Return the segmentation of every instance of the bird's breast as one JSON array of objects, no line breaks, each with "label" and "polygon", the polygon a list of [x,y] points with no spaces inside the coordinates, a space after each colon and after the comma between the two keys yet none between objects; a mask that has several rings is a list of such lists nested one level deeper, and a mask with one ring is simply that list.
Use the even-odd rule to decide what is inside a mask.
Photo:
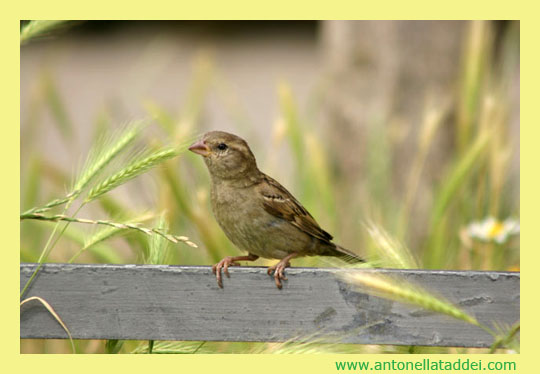
[{"label": "bird's breast", "polygon": [[220,187],[214,189],[212,195],[212,208],[217,221],[234,243],[239,236],[244,236],[248,235],[248,231],[252,231],[268,218],[263,216],[268,214],[260,207],[258,207],[258,201],[254,201],[253,196],[250,196],[250,191],[245,191],[245,189],[230,189],[225,186],[220,188]]},{"label": "bird's breast", "polygon": [[229,239],[239,248],[262,257],[271,258],[284,258],[290,251],[290,245],[284,242],[294,235],[289,231],[297,229],[282,219],[274,216],[265,211],[261,202],[257,197],[252,189],[234,189],[219,185],[212,188],[211,199],[213,211],[217,221]]}]

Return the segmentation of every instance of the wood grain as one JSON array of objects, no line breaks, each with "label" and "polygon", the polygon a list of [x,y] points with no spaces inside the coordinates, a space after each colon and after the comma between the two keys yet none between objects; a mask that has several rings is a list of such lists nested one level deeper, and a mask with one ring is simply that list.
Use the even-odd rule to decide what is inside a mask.
[{"label": "wood grain", "polygon": [[[412,306],[372,296],[342,281],[337,275],[347,270],[323,268],[291,268],[286,271],[288,278],[281,291],[276,288],[273,280],[262,267],[237,267],[230,269],[231,278],[225,278],[223,289],[218,288],[210,267],[199,266],[101,265],[45,264],[24,297],[37,296],[44,298],[59,314],[75,339],[200,340],[219,341],[281,341],[292,339],[316,338],[320,341],[377,344],[475,347],[488,347],[493,341],[492,337],[481,329],[457,320]],[[520,319],[520,274],[510,272],[445,271],[369,269],[364,271],[386,274],[418,285],[453,302],[488,326],[514,324]],[[21,306],[20,325],[20,338],[68,338],[62,328],[37,301]],[[22,289],[37,264],[20,264],[20,284]]]}]

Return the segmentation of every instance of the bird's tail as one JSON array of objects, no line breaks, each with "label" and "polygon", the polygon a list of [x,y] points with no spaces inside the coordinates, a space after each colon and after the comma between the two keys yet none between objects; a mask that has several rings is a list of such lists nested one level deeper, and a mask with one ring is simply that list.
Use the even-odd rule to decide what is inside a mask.
[{"label": "bird's tail", "polygon": [[345,248],[339,245],[335,244],[335,247],[331,249],[333,250],[328,251],[325,255],[338,257],[343,260],[350,263],[366,262],[361,256],[357,254],[352,251]]}]

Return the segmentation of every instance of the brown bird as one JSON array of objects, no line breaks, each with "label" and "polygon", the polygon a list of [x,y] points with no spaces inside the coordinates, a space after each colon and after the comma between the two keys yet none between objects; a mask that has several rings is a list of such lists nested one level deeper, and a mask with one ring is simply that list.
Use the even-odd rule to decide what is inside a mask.
[{"label": "brown bird", "polygon": [[229,277],[228,266],[239,266],[238,261],[255,261],[258,257],[280,259],[277,264],[268,268],[268,275],[273,274],[276,286],[282,288],[281,280],[286,280],[284,269],[289,266],[291,258],[303,256],[334,256],[355,261],[363,261],[355,253],[331,242],[332,236],[322,229],[306,209],[279,183],[259,170],[254,156],[247,143],[238,136],[220,131],[214,131],[204,134],[201,140],[191,145],[189,150],[202,156],[211,176],[211,205],[216,219],[228,238],[240,249],[248,252],[247,256],[226,257],[212,267],[213,271],[216,276],[219,287],[223,287],[221,269]]}]

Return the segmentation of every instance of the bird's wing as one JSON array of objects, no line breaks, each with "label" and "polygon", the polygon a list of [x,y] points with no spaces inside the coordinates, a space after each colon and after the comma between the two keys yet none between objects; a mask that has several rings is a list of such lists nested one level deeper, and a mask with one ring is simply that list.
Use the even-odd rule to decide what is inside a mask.
[{"label": "bird's wing", "polygon": [[305,208],[280,184],[269,176],[265,175],[258,187],[262,196],[263,206],[266,211],[271,214],[287,221],[302,231],[325,242],[330,242],[333,237],[321,228],[315,220]]}]

